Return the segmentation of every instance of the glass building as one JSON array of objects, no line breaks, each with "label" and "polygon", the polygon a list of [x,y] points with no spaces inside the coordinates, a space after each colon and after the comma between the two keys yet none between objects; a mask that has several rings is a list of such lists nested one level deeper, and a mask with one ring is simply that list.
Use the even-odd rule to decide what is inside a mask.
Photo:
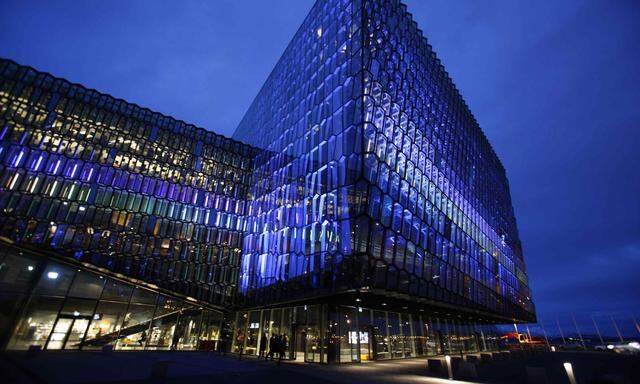
[{"label": "glass building", "polygon": [[193,349],[213,347],[220,338],[228,338],[231,350],[257,355],[274,334],[287,338],[287,358],[323,363],[359,362],[495,349],[500,347],[494,324],[533,321],[535,317],[505,170],[458,91],[403,4],[394,0],[317,0],[230,139],[3,59],[0,63],[0,228],[1,340],[3,348],[90,349],[110,345],[117,349]]},{"label": "glass building", "polygon": [[492,328],[477,328],[496,322],[532,321],[535,316],[504,168],[456,88],[404,5],[396,0],[318,0],[281,57],[232,137],[260,149],[253,168],[239,283],[242,305],[249,310],[236,320],[238,330],[247,334],[243,344],[252,353],[261,333],[285,333],[290,340],[292,358],[326,362],[344,362],[403,357],[490,348]]},{"label": "glass building", "polygon": [[[74,348],[91,344],[109,344],[115,333],[119,349],[134,329],[141,335],[133,340],[149,348],[174,347],[191,348],[178,334],[184,322],[194,318],[190,334],[201,332],[205,340],[210,337],[210,326],[219,330],[223,312],[233,305],[237,290],[247,195],[253,151],[249,146],[120,100],[5,60],[0,60],[0,238],[5,244],[6,257],[0,259],[0,281],[8,287],[0,292],[3,298],[1,340],[9,348],[25,348],[30,343],[47,348]],[[126,281],[129,294],[119,298],[115,309],[97,286],[97,275],[57,271],[63,266],[52,260],[62,260],[84,271],[88,267],[102,274],[102,280]],[[83,297],[77,311],[84,321],[68,322],[76,311],[76,306],[67,307],[89,286],[93,294],[88,302]],[[102,316],[114,316],[98,341],[91,337],[95,323],[106,324]],[[51,301],[47,290],[41,296],[40,284],[57,284]],[[41,265],[30,261],[37,254],[52,261]],[[52,343],[52,338],[79,339],[72,342]],[[164,291],[171,296],[157,296]]]}]

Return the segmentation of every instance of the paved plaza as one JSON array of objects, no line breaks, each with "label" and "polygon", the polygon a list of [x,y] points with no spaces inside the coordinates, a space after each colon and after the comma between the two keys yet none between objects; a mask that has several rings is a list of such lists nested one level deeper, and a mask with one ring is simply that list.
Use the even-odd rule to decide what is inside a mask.
[{"label": "paved plaza", "polygon": [[448,380],[443,373],[427,370],[427,359],[413,359],[373,362],[360,364],[325,365],[284,362],[280,365],[246,356],[240,361],[233,355],[221,356],[213,353],[195,352],[121,352],[111,353],[89,352],[47,352],[30,356],[24,353],[4,353],[0,359],[0,371],[4,374],[3,382],[12,383],[154,383],[174,383],[187,382],[191,384],[204,383],[264,384],[301,383],[307,384],[324,383],[484,383],[517,383],[540,382],[540,378],[532,378],[527,369],[542,370],[548,383],[569,383],[561,363],[572,362],[579,383],[630,383],[640,382],[640,376],[632,370],[640,365],[640,358],[636,357],[602,353],[548,353],[515,359],[478,364],[478,378],[461,380]]}]

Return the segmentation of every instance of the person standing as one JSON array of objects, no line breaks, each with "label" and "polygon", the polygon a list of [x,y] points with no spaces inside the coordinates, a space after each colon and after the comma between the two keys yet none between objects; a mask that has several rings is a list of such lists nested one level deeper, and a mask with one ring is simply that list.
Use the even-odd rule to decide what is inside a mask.
[{"label": "person standing", "polygon": [[143,331],[138,341],[138,344],[143,347],[146,341],[147,337],[146,331]]},{"label": "person standing", "polygon": [[265,361],[266,360],[270,358],[273,360],[273,357],[275,352],[277,348],[277,344],[275,335],[273,334],[272,334],[269,340],[269,351],[265,357]]},{"label": "person standing", "polygon": [[266,334],[264,333],[263,333],[260,340],[259,357],[259,358],[264,357],[266,358],[265,352],[266,350],[268,339]]},{"label": "person standing", "polygon": [[244,348],[244,336],[242,333],[238,333],[238,335],[236,339],[236,343],[238,351],[238,359],[241,360]]},{"label": "person standing", "polygon": [[226,356],[226,339],[223,337],[221,337],[218,341],[218,353],[224,355],[222,356]]},{"label": "person standing", "polygon": [[279,335],[277,341],[278,349],[277,347],[278,355],[278,361],[277,365],[280,365],[284,354],[286,349],[286,340],[284,335]]}]

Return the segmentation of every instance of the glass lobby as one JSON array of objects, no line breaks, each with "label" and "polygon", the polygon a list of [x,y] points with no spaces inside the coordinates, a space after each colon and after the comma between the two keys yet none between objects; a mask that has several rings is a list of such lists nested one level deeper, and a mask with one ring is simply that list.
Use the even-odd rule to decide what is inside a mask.
[{"label": "glass lobby", "polygon": [[456,320],[357,307],[318,304],[301,306],[240,312],[236,314],[232,352],[240,352],[241,342],[244,353],[257,356],[261,348],[262,337],[265,333],[267,344],[265,350],[269,350],[269,340],[272,335],[283,335],[287,341],[287,348],[285,358],[299,361],[323,363],[346,363],[452,354],[469,353],[499,349],[499,338],[494,327],[490,325],[467,324]]},{"label": "glass lobby", "polygon": [[118,280],[96,274],[9,246],[0,245],[0,329],[7,331],[0,335],[1,348],[12,350],[26,350],[33,346],[49,350],[82,350],[100,349],[108,345],[117,350],[189,350],[215,348],[220,332],[222,313],[208,310],[162,294]]}]

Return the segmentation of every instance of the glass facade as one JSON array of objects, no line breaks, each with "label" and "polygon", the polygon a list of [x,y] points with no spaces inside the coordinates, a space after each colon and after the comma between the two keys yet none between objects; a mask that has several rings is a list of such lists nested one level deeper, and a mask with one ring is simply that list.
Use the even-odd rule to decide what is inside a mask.
[{"label": "glass facade", "polygon": [[322,290],[334,291],[338,287],[348,288],[351,274],[350,263],[344,261],[354,254],[353,236],[355,215],[364,209],[364,189],[356,187],[356,182],[361,175],[361,127],[358,123],[359,98],[361,83],[359,79],[361,47],[357,19],[361,16],[358,2],[347,1],[333,2],[320,1],[314,6],[265,83],[234,134],[234,138],[261,149],[257,156],[252,174],[251,192],[252,198],[248,205],[248,225],[244,240],[239,288],[248,303],[260,303],[293,298],[303,298]]},{"label": "glass facade", "polygon": [[465,322],[457,319],[366,308],[362,307],[340,306],[329,304],[310,304],[300,306],[269,309],[260,309],[236,313],[234,334],[247,336],[234,339],[232,350],[238,353],[241,347],[246,354],[259,355],[260,343],[266,342],[265,351],[270,349],[271,336],[282,336],[286,341],[285,358],[298,361],[321,363],[348,363],[430,356],[500,350],[499,336],[495,326]]},{"label": "glass facade", "polygon": [[387,2],[372,0],[363,3],[364,52],[363,87],[363,160],[368,200],[366,217],[356,219],[357,226],[369,236],[365,239],[373,286],[505,316],[531,320],[535,317],[505,170],[456,88],[404,5],[396,1]]},{"label": "glass facade", "polygon": [[245,208],[252,154],[251,147],[207,131],[36,71],[0,59],[0,212],[0,235],[22,244],[50,248],[82,262],[86,262],[221,306],[231,305],[235,295],[242,242]]},{"label": "glass facade", "polygon": [[189,350],[214,348],[220,337],[223,315],[220,311],[206,309],[194,303],[176,298],[114,277],[85,269],[12,246],[0,245],[0,296],[2,312],[1,317],[0,340],[8,350],[26,350],[33,346],[49,350],[84,350],[101,349],[107,346],[117,350]]},{"label": "glass facade", "polygon": [[228,349],[259,355],[264,335],[282,335],[288,342],[288,358],[314,362],[358,362],[497,348],[492,322],[534,321],[535,316],[505,170],[458,91],[403,4],[396,0],[317,0],[230,139],[0,58],[0,241],[15,244],[23,251],[37,250],[52,256],[32,265],[28,254],[6,256],[8,287],[0,293],[3,304],[0,319],[6,347],[22,349],[34,344],[48,349],[96,348],[111,344],[117,349],[193,349],[219,338],[221,313],[233,324]]},{"label": "glass facade", "polygon": [[505,319],[533,320],[535,316],[504,168],[456,88],[403,4],[398,1],[359,0],[318,0],[292,40],[237,129],[233,137],[261,149],[252,172],[251,193],[240,275],[240,290],[247,303],[253,305],[312,297],[322,293],[341,293],[352,289],[404,295],[433,303],[443,303]]}]

